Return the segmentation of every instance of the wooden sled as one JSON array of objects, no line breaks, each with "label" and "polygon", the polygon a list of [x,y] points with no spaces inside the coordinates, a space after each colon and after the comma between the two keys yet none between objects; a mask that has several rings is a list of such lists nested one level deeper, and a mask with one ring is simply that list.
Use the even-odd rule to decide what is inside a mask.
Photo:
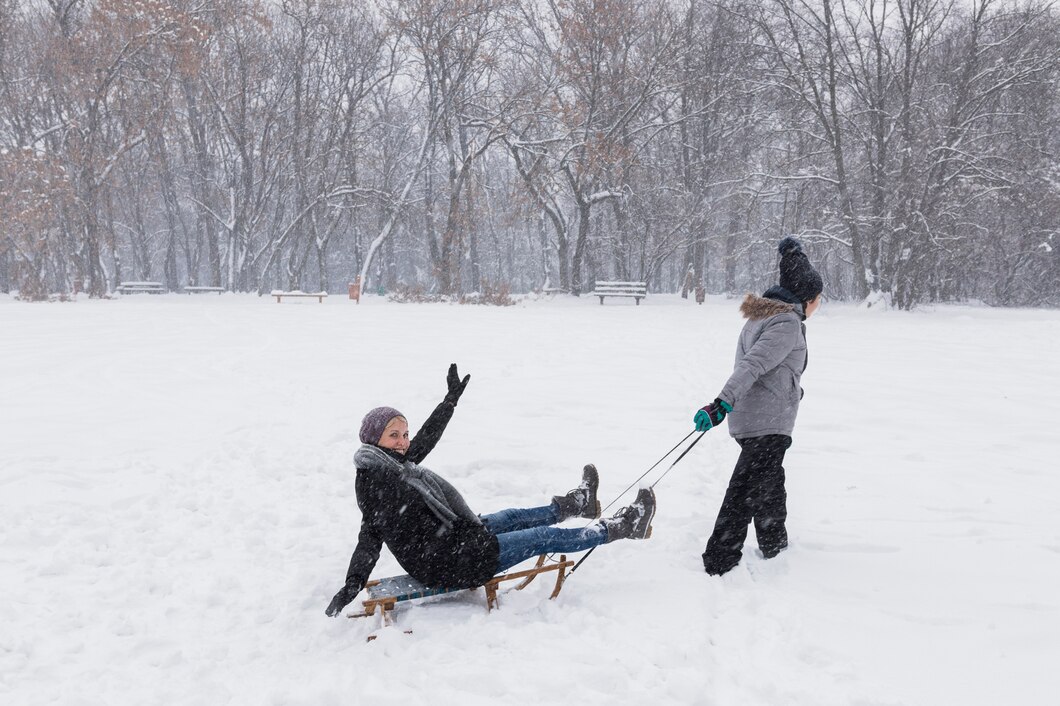
[{"label": "wooden sled", "polygon": [[[408,575],[369,580],[365,586],[369,597],[362,602],[363,612],[346,615],[350,618],[370,617],[379,612],[382,628],[394,624],[393,611],[398,603],[465,590],[473,591],[478,589],[429,588]],[[561,555],[558,562],[546,565],[546,555],[541,555],[532,569],[498,575],[481,587],[485,589],[487,613],[499,605],[498,587],[502,582],[523,579],[513,588],[521,590],[531,583],[537,576],[552,571],[556,572],[556,582],[549,599],[555,599],[560,593],[569,568],[574,565],[574,561],[568,561],[565,555]],[[376,634],[368,636],[368,641],[375,639]]]}]

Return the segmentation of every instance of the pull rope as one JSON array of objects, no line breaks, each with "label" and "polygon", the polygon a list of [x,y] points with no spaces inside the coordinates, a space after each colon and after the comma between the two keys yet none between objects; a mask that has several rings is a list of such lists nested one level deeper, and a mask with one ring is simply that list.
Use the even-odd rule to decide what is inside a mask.
[{"label": "pull rope", "polygon": [[[646,471],[622,491],[605,507],[601,511],[601,516],[621,498],[626,493],[634,487],[646,476],[660,464],[664,460],[686,441],[690,437],[696,432],[694,430],[676,444],[668,451]],[[686,450],[677,460],[679,461],[684,455],[689,450]],[[695,441],[689,448],[695,445]],[[669,472],[669,469],[666,471]]]},{"label": "pull rope", "polygon": [[[613,504],[656,467],[696,432],[693,430],[670,450],[613,500],[604,510],[610,508]],[[652,489],[671,471],[703,437],[707,431],[704,431],[690,444],[650,487]],[[598,547],[592,547],[584,556],[580,558],[566,575],[566,577],[570,577],[595,550]],[[591,521],[587,526],[593,524]],[[603,511],[600,512],[602,517]]]},{"label": "pull rope", "polygon": [[689,445],[656,481],[649,486],[652,489],[665,478],[665,477],[684,457],[703,437],[707,433],[704,431]]}]

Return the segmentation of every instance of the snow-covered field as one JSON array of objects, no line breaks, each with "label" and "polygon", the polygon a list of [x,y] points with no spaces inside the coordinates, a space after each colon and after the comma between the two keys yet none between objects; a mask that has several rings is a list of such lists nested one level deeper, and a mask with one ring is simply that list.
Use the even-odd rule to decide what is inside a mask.
[{"label": "snow-covered field", "polygon": [[[721,579],[704,574],[700,557],[739,447],[722,431],[712,431],[658,487],[659,509],[652,540],[602,546],[551,602],[545,581],[502,597],[502,610],[487,615],[481,595],[457,594],[403,610],[396,628],[367,643],[375,622],[325,618],[323,610],[343,581],[359,524],[352,463],[359,420],[368,408],[387,403],[405,411],[414,430],[444,394],[446,366],[454,361],[473,378],[444,439],[425,464],[452,480],[478,512],[541,503],[576,484],[583,463],[596,462],[608,501],[690,430],[693,410],[714,397],[729,373],[740,320],[735,299],[712,298],[705,306],[654,294],[644,304],[591,298],[531,301],[509,308],[329,301],[275,302],[267,297],[164,295],[34,306],[0,298],[0,704],[369,704],[606,703],[822,705],[1047,703],[1060,683],[1060,431],[1060,312],[950,307],[905,314],[829,303],[808,323],[810,352],[804,403],[787,463],[792,549],[769,563],[755,556],[753,531],[741,566]],[[385,551],[375,575],[401,573]]]}]

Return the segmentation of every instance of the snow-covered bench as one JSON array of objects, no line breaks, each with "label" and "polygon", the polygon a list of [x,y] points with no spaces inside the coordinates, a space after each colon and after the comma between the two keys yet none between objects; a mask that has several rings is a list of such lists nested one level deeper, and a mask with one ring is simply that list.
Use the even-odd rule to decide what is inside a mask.
[{"label": "snow-covered bench", "polygon": [[325,292],[311,293],[296,291],[287,292],[278,290],[273,290],[270,295],[276,297],[277,303],[280,303],[283,297],[291,297],[300,298],[309,297],[318,298],[318,302],[322,303],[323,299],[329,295]]},{"label": "snow-covered bench", "polygon": [[207,293],[216,293],[221,294],[225,292],[224,287],[202,286],[187,286],[183,288],[183,292],[190,294]]},{"label": "snow-covered bench", "polygon": [[118,285],[117,290],[120,294],[147,293],[157,294],[166,292],[164,286],[161,282],[134,281],[123,282]]},{"label": "snow-covered bench", "polygon": [[640,299],[645,298],[647,293],[647,282],[639,282],[605,281],[596,281],[594,287],[594,291],[589,294],[599,296],[601,306],[604,302],[604,298],[609,296],[614,297],[630,297],[635,298],[636,305],[639,305]]}]

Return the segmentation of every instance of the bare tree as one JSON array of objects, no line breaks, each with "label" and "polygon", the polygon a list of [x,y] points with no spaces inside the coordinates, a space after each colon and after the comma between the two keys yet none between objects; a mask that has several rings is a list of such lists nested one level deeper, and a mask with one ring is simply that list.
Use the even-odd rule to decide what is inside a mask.
[{"label": "bare tree", "polygon": [[928,301],[974,298],[1003,305],[1060,304],[1060,16],[1045,0],[689,0],[674,4],[632,0],[278,0],[49,0],[39,3],[0,0],[0,288],[33,300],[82,289],[103,297],[113,283],[129,276],[263,293],[272,287],[328,289],[359,271],[364,288],[408,289],[428,296],[557,286],[578,295],[596,277],[648,280],[653,290],[733,292],[762,286],[774,276],[776,238],[790,232],[805,238],[833,296],[882,299],[906,309]]}]

